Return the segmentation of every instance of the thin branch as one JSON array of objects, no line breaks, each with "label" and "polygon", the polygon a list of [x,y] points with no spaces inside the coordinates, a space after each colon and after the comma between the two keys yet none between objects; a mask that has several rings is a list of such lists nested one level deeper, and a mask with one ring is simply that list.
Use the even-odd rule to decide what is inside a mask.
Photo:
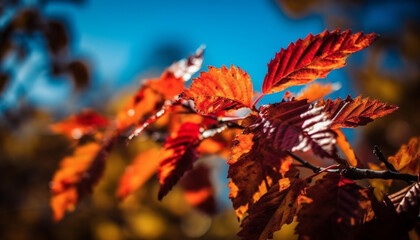
[{"label": "thin branch", "polygon": [[306,161],[294,154],[290,151],[287,151],[288,154],[293,158],[299,162],[304,166],[307,168],[311,169],[315,173],[320,172],[322,169],[323,168],[313,165],[310,163]]},{"label": "thin branch", "polygon": [[386,168],[390,170],[390,171],[397,172],[398,172],[392,164],[385,158],[377,145],[375,145],[374,148],[373,152],[377,158],[379,160],[385,164]]}]

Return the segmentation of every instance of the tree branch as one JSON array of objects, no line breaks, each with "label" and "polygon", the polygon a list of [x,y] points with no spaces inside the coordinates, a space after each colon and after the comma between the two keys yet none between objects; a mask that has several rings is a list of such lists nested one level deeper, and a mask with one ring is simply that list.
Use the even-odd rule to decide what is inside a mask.
[{"label": "tree branch", "polygon": [[377,145],[375,145],[374,148],[373,152],[377,158],[379,160],[385,164],[386,168],[390,170],[390,171],[397,172],[398,172],[392,164],[385,158]]},{"label": "tree branch", "polygon": [[313,165],[310,163],[304,160],[291,152],[292,151],[287,150],[288,155],[289,155],[293,158],[299,162],[305,167],[310,169],[313,170],[314,173],[316,173],[322,170],[322,168],[317,166]]}]

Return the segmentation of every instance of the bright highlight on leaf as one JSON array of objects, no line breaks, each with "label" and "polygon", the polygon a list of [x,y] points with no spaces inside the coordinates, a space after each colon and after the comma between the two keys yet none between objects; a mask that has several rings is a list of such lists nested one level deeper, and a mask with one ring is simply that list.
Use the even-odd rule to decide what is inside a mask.
[{"label": "bright highlight on leaf", "polygon": [[209,72],[201,72],[198,78],[194,79],[190,89],[183,93],[183,99],[190,99],[194,101],[196,110],[200,113],[207,114],[217,114],[218,112],[246,107],[251,108],[252,104],[253,92],[252,83],[249,75],[238,67],[233,66],[229,69],[224,66],[220,69],[213,67],[209,67]]},{"label": "bright highlight on leaf", "polygon": [[316,100],[320,99],[333,92],[333,91],[337,91],[341,87],[340,84],[336,83],[332,84],[331,83],[325,84],[316,83],[312,83],[302,90],[296,97],[297,100],[300,100],[307,99],[308,102],[312,102]]},{"label": "bright highlight on leaf", "polygon": [[291,43],[287,49],[282,49],[268,65],[268,72],[265,77],[262,90],[264,94],[268,94],[278,92],[291,86],[306,84],[318,78],[325,78],[328,73],[334,69],[344,67],[346,58],[351,54],[367,47],[378,37],[375,33],[365,35],[361,32],[354,34],[349,30],[342,32],[338,29],[331,32],[325,31],[322,33],[314,36],[310,33],[304,40],[298,39],[297,43]]}]

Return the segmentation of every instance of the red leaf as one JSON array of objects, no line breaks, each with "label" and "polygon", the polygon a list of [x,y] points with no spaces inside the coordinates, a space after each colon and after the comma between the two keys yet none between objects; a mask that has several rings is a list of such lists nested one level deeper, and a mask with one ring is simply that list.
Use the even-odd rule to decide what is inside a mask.
[{"label": "red leaf", "polygon": [[261,106],[258,119],[248,128],[250,132],[254,133],[254,139],[264,139],[264,146],[268,146],[275,150],[282,151],[290,150],[291,151],[301,151],[306,152],[310,150],[321,157],[328,157],[340,161],[336,155],[335,142],[336,133],[330,129],[331,121],[324,112],[322,107],[315,107],[307,102],[306,98],[305,100],[297,100]]},{"label": "red leaf", "polygon": [[364,189],[352,181],[344,178],[337,174],[329,173],[306,190],[308,197],[312,199],[311,203],[303,205],[298,214],[298,225],[295,229],[302,239],[354,239],[351,232],[354,227],[371,220],[374,216],[372,208],[370,189]]},{"label": "red leaf", "polygon": [[196,147],[199,143],[200,133],[200,127],[198,124],[188,123],[184,123],[177,132],[173,133],[166,141],[163,152],[160,157],[160,167],[158,171],[159,183],[161,184],[158,195],[158,199],[160,200],[167,194],[183,175],[186,172],[192,168],[193,164],[197,159],[198,155]]},{"label": "red leaf", "polygon": [[333,119],[333,124],[332,122],[331,128],[345,128],[343,127],[351,128],[366,124],[372,121],[376,118],[384,116],[393,112],[399,108],[397,106],[379,102],[379,100],[371,100],[367,98],[362,99],[360,94],[357,98],[353,99],[349,96],[344,100],[342,100],[339,98],[333,101],[330,99],[326,100],[320,100],[317,104],[317,106],[324,106],[324,111],[329,114],[330,119]]},{"label": "red leaf", "polygon": [[210,171],[208,167],[204,165],[199,165],[192,170],[187,173],[181,180],[181,185],[184,190],[184,195],[188,203],[200,211],[210,215],[216,213],[216,201],[213,186],[210,180]]},{"label": "red leaf", "polygon": [[106,127],[110,124],[109,120],[93,110],[87,109],[76,115],[73,115],[57,123],[51,125],[50,129],[56,133],[63,134],[71,138],[78,139],[87,134],[91,134],[102,128]]},{"label": "red leaf", "polygon": [[291,223],[297,211],[298,204],[297,199],[306,185],[306,181],[299,179],[293,179],[286,178],[278,180],[280,181],[272,186],[269,191],[260,198],[250,209],[247,216],[241,223],[242,230],[237,234],[244,239],[271,239],[274,232],[280,230],[283,225]]},{"label": "red leaf", "polygon": [[201,113],[206,114],[215,114],[219,112],[233,109],[237,109],[245,107],[251,108],[253,95],[252,83],[249,75],[241,70],[240,68],[236,68],[232,65],[230,69],[228,69],[224,66],[220,69],[213,67],[209,67],[209,72],[201,72],[199,77],[194,79],[190,89],[185,92],[182,97],[185,99],[190,99],[194,101],[196,110]]},{"label": "red leaf", "polygon": [[157,170],[159,166],[159,156],[160,152],[157,148],[153,148],[139,154],[129,166],[127,166],[124,173],[120,179],[117,195],[119,199],[123,199],[134,191],[140,188]]},{"label": "red leaf", "polygon": [[332,32],[325,31],[322,33],[314,36],[310,34],[303,40],[299,39],[296,43],[291,43],[287,49],[282,49],[268,65],[268,72],[264,79],[263,88],[263,93],[268,94],[280,91],[291,86],[306,84],[318,78],[325,78],[328,73],[334,69],[340,68],[345,65],[345,59],[351,54],[365,48],[371,44],[378,36],[374,33],[365,35],[361,32],[353,34],[348,30],[341,33],[338,29]]},{"label": "red leaf", "polygon": [[395,169],[403,173],[412,174],[420,174],[420,137],[412,137],[407,145],[402,145],[398,152],[395,155],[388,158],[389,162],[394,165]]},{"label": "red leaf", "polygon": [[66,211],[73,211],[76,205],[84,195],[91,193],[94,185],[96,184],[102,175],[105,167],[105,160],[110,149],[110,143],[102,147],[96,143],[90,143],[79,147],[74,152],[72,156],[66,157],[61,161],[59,170],[55,173],[50,185],[52,192],[51,205],[53,212],[53,217],[54,221],[58,221],[62,219]]}]

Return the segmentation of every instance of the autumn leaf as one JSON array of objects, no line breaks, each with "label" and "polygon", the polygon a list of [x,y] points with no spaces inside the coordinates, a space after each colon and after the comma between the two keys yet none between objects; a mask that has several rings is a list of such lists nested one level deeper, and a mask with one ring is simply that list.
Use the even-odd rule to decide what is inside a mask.
[{"label": "autumn leaf", "polygon": [[51,205],[53,212],[53,217],[54,221],[58,221],[62,219],[65,213],[74,210],[76,205],[83,196],[92,192],[93,187],[101,177],[105,167],[105,162],[110,146],[109,144],[102,147],[96,143],[88,143],[88,144],[80,146],[75,150],[72,156],[65,157],[60,163],[60,169],[55,173],[50,185],[51,190],[52,192]]},{"label": "autumn leaf", "polygon": [[117,117],[117,125],[118,129],[124,129],[132,125],[136,125],[146,120],[149,116],[157,111],[163,104],[164,99],[160,94],[147,87],[141,87],[139,90],[129,101],[123,108],[123,109],[118,112]]},{"label": "autumn leaf", "polygon": [[313,200],[311,203],[303,205],[298,214],[298,220],[299,224],[295,229],[302,239],[354,239],[352,231],[355,227],[360,225],[373,219],[374,215],[372,208],[372,204],[370,199],[369,188],[365,189],[359,186],[351,180],[346,179],[338,174],[328,173],[322,179],[318,180],[315,184],[306,190],[306,196]]},{"label": "autumn leaf", "polygon": [[306,84],[318,78],[325,78],[328,73],[334,69],[344,67],[346,58],[351,54],[365,48],[371,44],[378,36],[374,33],[366,35],[361,32],[354,34],[349,30],[342,32],[338,29],[331,32],[325,31],[322,33],[314,36],[310,33],[304,40],[298,39],[297,43],[291,43],[287,49],[282,49],[275,56],[268,65],[268,72],[265,77],[263,84],[263,93],[268,94],[278,92],[291,86]]},{"label": "autumn leaf", "polygon": [[303,89],[296,97],[297,100],[300,100],[307,99],[308,102],[312,102],[316,100],[320,99],[333,92],[334,91],[336,91],[341,87],[340,84],[332,84],[330,83],[326,84],[316,83],[312,83]]},{"label": "autumn leaf", "polygon": [[335,133],[337,134],[337,138],[336,139],[338,147],[342,150],[348,161],[350,165],[351,166],[355,167],[357,166],[359,161],[354,151],[343,132],[339,129],[335,129]]},{"label": "autumn leaf", "polygon": [[418,137],[412,137],[407,145],[402,145],[398,152],[393,156],[389,157],[388,160],[395,168],[397,170],[403,173],[412,174],[420,174],[420,142],[419,144],[420,138]]},{"label": "autumn leaf", "polygon": [[164,99],[171,100],[178,96],[179,94],[185,90],[185,83],[183,79],[184,78],[178,78],[172,73],[168,71],[165,71],[160,78],[147,80],[143,83],[144,87],[148,87],[154,91],[160,94]]},{"label": "autumn leaf", "polygon": [[315,106],[323,106],[326,113],[328,113],[330,119],[334,119],[332,123],[331,128],[353,128],[358,126],[365,125],[370,122],[379,117],[387,115],[393,112],[399,108],[395,105],[388,105],[388,104],[379,102],[379,100],[371,100],[367,98],[362,99],[360,95],[353,100],[350,95],[345,99],[343,100],[339,98],[333,101],[330,99],[326,100],[320,100]]},{"label": "autumn leaf", "polygon": [[137,155],[133,162],[128,166],[126,168],[124,173],[120,179],[119,185],[117,193],[118,198],[122,200],[134,191],[140,188],[157,170],[159,166],[159,156],[160,152],[157,148],[153,148],[148,150]]},{"label": "autumn leaf", "polygon": [[419,211],[420,205],[420,183],[418,182],[412,184],[401,190],[396,193],[387,196],[387,200],[388,198],[393,204],[397,213],[407,213],[411,212],[416,214],[417,215]]},{"label": "autumn leaf", "polygon": [[104,117],[95,111],[90,109],[86,109],[76,115],[73,115],[65,119],[50,126],[51,130],[56,133],[62,134],[74,139],[78,139],[85,135],[93,133],[110,125],[110,121],[105,117]]},{"label": "autumn leaf", "polygon": [[263,194],[267,192],[268,188],[282,177],[282,163],[288,160],[288,155],[284,152],[276,153],[262,147],[259,141],[253,141],[254,137],[253,134],[240,134],[234,141],[234,145],[232,149],[232,158],[228,161],[229,167],[228,174],[228,178],[231,178],[228,184],[230,191],[229,197],[232,201],[238,219],[241,219],[250,206],[257,201]]},{"label": "autumn leaf", "polygon": [[190,171],[182,178],[180,182],[182,187],[184,191],[184,195],[187,202],[192,206],[200,211],[210,215],[216,213],[216,202],[214,189],[210,179],[210,169],[205,165],[201,164]]},{"label": "autumn leaf", "polygon": [[200,70],[203,62],[203,57],[205,46],[200,46],[196,51],[194,54],[190,55],[187,59],[183,59],[179,61],[172,64],[167,70],[167,71],[172,73],[176,78],[183,79],[184,81],[188,81],[194,73],[195,73]]},{"label": "autumn leaf", "polygon": [[324,111],[323,107],[316,107],[308,103],[306,99],[284,102],[261,106],[258,119],[249,127],[244,131],[250,131],[255,135],[253,139],[265,139],[265,147],[269,146],[273,149],[280,151],[301,151],[306,152],[311,150],[320,157],[327,157],[335,159],[337,161],[341,161],[336,154],[335,143],[335,139],[336,135],[334,131],[330,130],[331,121]]},{"label": "autumn leaf", "polygon": [[249,75],[238,67],[233,66],[229,69],[224,66],[220,69],[210,66],[208,72],[201,72],[199,77],[194,79],[190,89],[184,92],[182,96],[185,99],[190,99],[194,101],[196,110],[200,113],[205,114],[215,114],[219,112],[233,109],[237,109],[245,107],[251,108],[252,104],[253,92],[252,83]]},{"label": "autumn leaf", "polygon": [[294,179],[284,178],[279,180],[276,184],[271,187],[269,191],[260,198],[255,204],[251,206],[248,212],[248,216],[242,221],[241,226],[242,230],[237,234],[244,239],[248,239],[263,240],[271,238],[274,232],[280,230],[283,225],[291,223],[297,211],[297,199],[306,185],[305,181],[301,179]]},{"label": "autumn leaf", "polygon": [[167,138],[162,154],[160,156],[160,166],[158,172],[160,187],[158,195],[158,199],[161,200],[172,188],[184,174],[186,172],[192,169],[193,163],[198,159],[198,153],[196,148],[199,143],[200,133],[200,125],[186,122],[182,125],[179,130]]}]

